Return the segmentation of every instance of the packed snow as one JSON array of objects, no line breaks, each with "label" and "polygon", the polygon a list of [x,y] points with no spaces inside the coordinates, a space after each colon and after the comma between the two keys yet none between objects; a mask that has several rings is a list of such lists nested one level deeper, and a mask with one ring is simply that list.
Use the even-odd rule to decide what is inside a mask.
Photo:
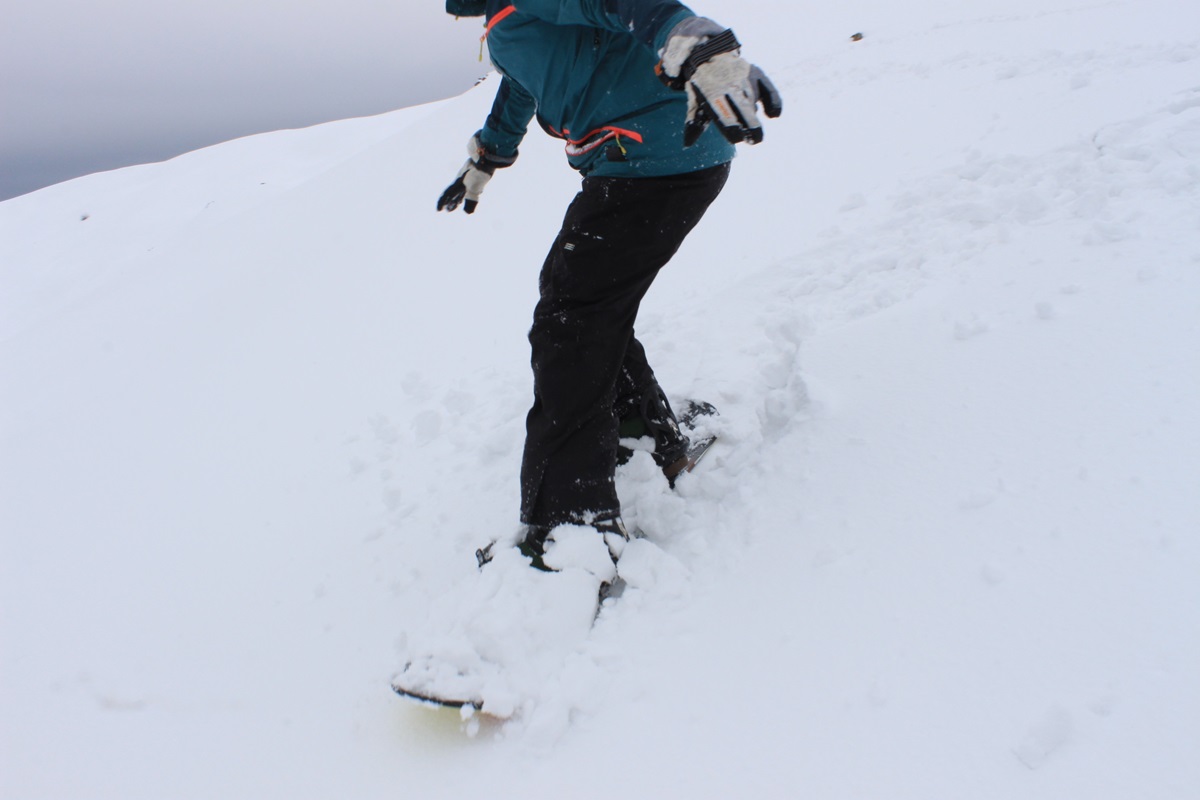
[{"label": "packed snow", "polygon": [[[516,166],[491,182],[475,215],[436,215],[433,207],[490,105],[496,77],[461,97],[377,117],[241,139],[165,162],[82,178],[0,204],[0,789],[5,798],[682,797],[1184,799],[1200,792],[1200,116],[1200,6],[1175,0],[852,3],[787,9],[766,0],[709,0],[695,9],[731,26],[786,97],[761,146],[741,149],[728,188],[647,297],[637,330],[671,399],[712,401],[717,445],[673,490],[642,451],[617,476],[627,524],[645,533],[621,554],[626,591],[591,623],[594,569],[537,574],[504,549],[495,570],[477,570],[474,549],[516,533],[517,475],[531,386],[526,338],[540,264],[578,182],[554,141],[532,133]],[[421,648],[503,676],[489,715],[430,708],[394,696],[388,681]]]}]

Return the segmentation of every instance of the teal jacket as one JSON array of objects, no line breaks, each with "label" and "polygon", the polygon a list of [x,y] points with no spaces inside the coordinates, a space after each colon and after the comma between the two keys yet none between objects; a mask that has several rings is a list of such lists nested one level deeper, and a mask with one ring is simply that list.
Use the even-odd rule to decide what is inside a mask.
[{"label": "teal jacket", "polygon": [[692,147],[683,148],[683,134],[687,105],[686,93],[667,88],[655,73],[659,52],[673,26],[694,13],[676,0],[515,0],[446,0],[447,12],[461,16],[487,16],[486,39],[492,63],[503,76],[493,106],[479,136],[483,146],[501,156],[514,156],[534,116],[545,131],[564,140],[569,163],[585,175],[629,177],[682,174],[726,163],[734,157],[734,149],[712,125]]}]

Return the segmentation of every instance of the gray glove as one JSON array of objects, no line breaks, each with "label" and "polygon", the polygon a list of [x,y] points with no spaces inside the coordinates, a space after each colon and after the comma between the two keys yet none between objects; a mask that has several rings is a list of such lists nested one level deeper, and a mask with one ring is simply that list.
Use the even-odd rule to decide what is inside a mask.
[{"label": "gray glove", "polygon": [[483,190],[496,169],[511,166],[517,158],[517,153],[510,157],[500,156],[490,152],[480,143],[478,132],[470,138],[467,147],[469,158],[460,171],[454,183],[445,190],[439,199],[437,205],[438,210],[455,211],[461,203],[467,215],[474,213]]},{"label": "gray glove", "polygon": [[733,32],[704,17],[691,17],[679,23],[671,32],[661,53],[659,76],[670,87],[688,92],[688,107],[684,135],[685,147],[694,144],[710,122],[715,124],[728,141],[735,144],[744,141],[755,145],[763,140],[763,131],[757,115],[757,104],[761,102],[766,116],[776,118],[782,112],[782,99],[775,87],[761,70],[740,58],[740,45]]}]

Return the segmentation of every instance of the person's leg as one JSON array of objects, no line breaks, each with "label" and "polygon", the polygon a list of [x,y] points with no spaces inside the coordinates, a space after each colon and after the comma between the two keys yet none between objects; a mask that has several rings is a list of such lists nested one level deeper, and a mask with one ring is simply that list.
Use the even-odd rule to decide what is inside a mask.
[{"label": "person's leg", "polygon": [[543,266],[540,281],[541,294],[530,333],[535,399],[527,418],[527,435],[522,468],[522,522],[546,528],[567,522],[586,522],[591,516],[620,513],[614,485],[618,422],[614,412],[618,380],[628,352],[633,355],[633,329],[639,305],[659,269],[667,263],[723,186],[728,173],[728,164],[708,170],[673,177],[629,179],[589,178],[569,208],[561,230]]},{"label": "person's leg", "polygon": [[649,364],[643,347],[634,334],[630,339],[618,378],[615,394],[616,398],[615,407],[618,419],[624,418],[626,414],[635,411],[640,405],[641,399],[650,387],[657,382]]}]

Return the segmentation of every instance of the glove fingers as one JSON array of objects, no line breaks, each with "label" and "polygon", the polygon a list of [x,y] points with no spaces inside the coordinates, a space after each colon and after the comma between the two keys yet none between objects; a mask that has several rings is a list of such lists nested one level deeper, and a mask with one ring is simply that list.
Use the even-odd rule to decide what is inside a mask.
[{"label": "glove fingers", "polygon": [[710,102],[699,89],[695,88],[696,95],[703,101],[702,106],[706,111],[707,117],[705,124],[710,120],[715,123],[722,134],[730,143],[737,144],[743,142],[754,144],[760,143],[763,138],[762,126],[757,117],[754,98],[740,91],[733,93],[726,93],[717,97]]},{"label": "glove fingers", "polygon": [[[782,100],[777,89],[760,69],[744,61],[735,53],[723,53],[699,66],[687,86],[689,97],[688,124],[685,128],[685,144],[693,143],[704,130],[698,123],[703,117],[704,123],[713,122],[729,142],[757,144],[763,140],[763,128],[758,116],[758,102],[763,103],[763,112],[769,117],[778,117],[782,110]],[[692,110],[693,98],[698,98],[696,112]]]},{"label": "glove fingers", "polygon": [[763,129],[761,123],[758,119],[756,106],[752,99],[748,104],[739,104],[730,98],[732,108],[738,119],[740,132],[743,138],[742,140],[752,144],[759,144],[763,139]]},{"label": "glove fingers", "polygon": [[762,103],[764,112],[769,118],[776,118],[780,116],[782,111],[782,97],[772,82],[758,67],[753,66],[749,78],[755,91],[757,100]]},{"label": "glove fingers", "polygon": [[440,197],[437,204],[437,210],[455,211],[462,201],[467,191],[463,180],[460,176],[456,181],[447,188]]},{"label": "glove fingers", "polygon": [[702,92],[692,84],[688,83],[686,87],[689,102],[687,115],[684,130],[684,147],[690,147],[698,140],[713,119],[713,115],[708,103]]},{"label": "glove fingers", "polygon": [[478,168],[469,160],[453,184],[444,191],[437,204],[438,210],[454,211],[462,204],[465,212],[469,214],[474,212],[484,188],[492,175]]},{"label": "glove fingers", "polygon": [[735,144],[742,142],[753,144],[761,143],[763,136],[762,127],[757,118],[753,102],[745,103],[746,98],[737,98],[728,94],[717,103],[717,108],[723,108],[726,113],[717,113],[716,123],[727,140]]}]

